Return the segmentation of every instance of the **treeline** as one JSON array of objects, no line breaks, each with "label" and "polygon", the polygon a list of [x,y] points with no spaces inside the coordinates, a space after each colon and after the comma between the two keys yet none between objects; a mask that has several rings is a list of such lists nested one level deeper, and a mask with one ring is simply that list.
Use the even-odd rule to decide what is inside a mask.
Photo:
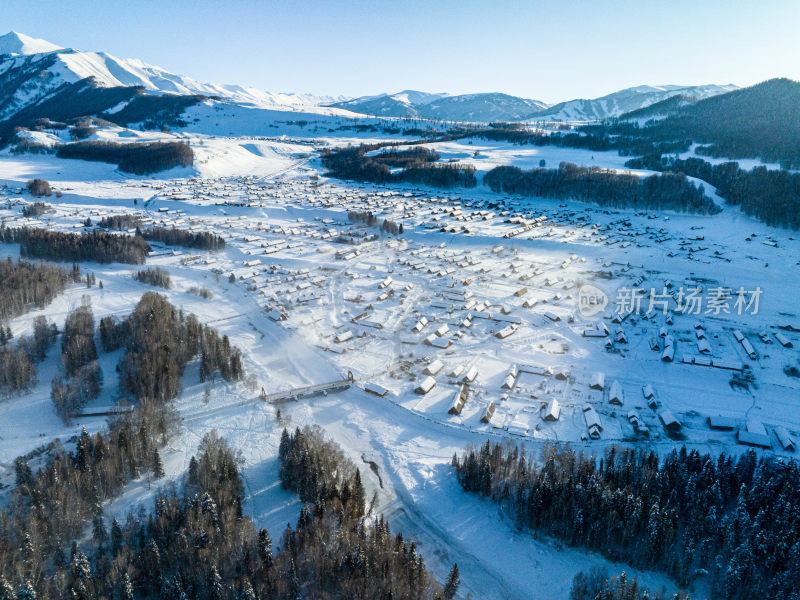
[{"label": "treeline", "polygon": [[207,96],[197,95],[151,95],[139,91],[130,102],[126,103],[122,109],[114,113],[102,112],[102,118],[119,125],[124,126],[134,123],[140,123],[144,129],[163,129],[170,126],[177,126],[182,127],[188,125],[181,115],[186,109],[204,100]]},{"label": "treeline", "polygon": [[154,173],[176,167],[187,167],[193,165],[194,155],[192,149],[188,144],[179,142],[141,142],[121,143],[97,141],[85,141],[59,145],[56,155],[60,158],[80,159],[90,161],[96,161],[117,164],[120,170],[134,174],[143,175]]},{"label": "treeline", "polygon": [[160,242],[169,245],[175,245],[203,250],[211,250],[215,251],[224,249],[226,245],[224,237],[208,232],[193,232],[186,230],[156,226],[140,229],[143,220],[141,216],[132,214],[106,216],[98,223],[99,227],[106,229],[125,230],[136,229],[138,235],[149,241]]},{"label": "treeline", "polygon": [[374,160],[390,167],[399,168],[405,168],[422,165],[435,162],[440,159],[440,155],[432,149],[422,146],[418,146],[403,150],[399,150],[396,146],[380,152],[371,157]]},{"label": "treeline", "polygon": [[[295,529],[286,526],[275,549],[267,530],[258,530],[242,512],[244,486],[239,472],[240,458],[214,431],[205,436],[190,463],[182,490],[169,487],[155,496],[152,512],[132,512],[124,519],[107,519],[103,514],[103,503],[121,492],[129,480],[143,476],[157,479],[165,475],[159,449],[175,430],[178,420],[170,405],[141,396],[136,410],[111,420],[107,434],[81,434],[71,453],[55,442],[50,449],[51,459],[35,474],[22,457],[15,462],[16,484],[5,507],[0,510],[0,592],[8,598],[52,598],[145,600],[151,598],[238,600],[316,598],[394,598],[400,600],[453,599],[458,586],[458,573],[455,567],[444,589],[430,576],[414,544],[391,532],[383,517],[367,522],[357,495],[347,499],[325,492],[327,499],[302,509]],[[337,447],[316,444],[316,436],[301,436],[295,450],[306,448],[321,469],[351,469],[343,459],[321,461],[318,452],[341,454]],[[142,335],[155,336],[164,319],[157,319]],[[321,471],[323,481],[337,481],[337,475]],[[91,537],[84,536],[87,524],[91,524]]]},{"label": "treeline", "polygon": [[81,275],[79,267],[75,265],[69,270],[43,263],[34,263],[21,260],[14,261],[9,257],[5,260],[0,260],[0,324],[8,319],[22,314],[31,307],[42,308],[51,302],[56,296],[62,292],[69,283],[77,283],[81,281]]},{"label": "treeline", "polygon": [[[459,584],[458,568],[454,566],[443,589],[427,572],[424,563],[414,544],[405,542],[402,535],[392,536],[388,525],[381,515],[370,524],[363,519],[367,510],[365,495],[359,471],[334,442],[326,440],[322,429],[306,427],[291,434],[284,428],[279,446],[280,479],[283,487],[295,491],[306,505],[301,510],[296,531],[286,530],[283,536],[283,547],[291,556],[298,544],[305,545],[306,560],[296,562],[305,568],[305,576],[288,589],[293,597],[390,598],[420,599],[425,598],[453,599]],[[312,585],[299,585],[304,579]],[[324,579],[319,579],[319,573],[325,573]]]},{"label": "treeline", "polygon": [[20,338],[16,343],[12,342],[14,336],[9,326],[0,323],[0,394],[5,395],[29,390],[36,382],[37,370],[36,363],[41,362],[45,357],[47,352],[54,342],[58,333],[55,324],[49,323],[44,316],[37,316],[33,321],[33,336]]},{"label": "treeline", "polygon": [[[126,484],[146,472],[151,474],[158,447],[175,428],[178,419],[164,408],[156,409],[145,399],[136,411],[112,420],[107,433],[90,436],[84,429],[71,452],[57,440],[50,445],[46,462],[35,474],[23,457],[15,460],[16,484],[0,514],[0,594],[12,600],[35,598],[73,598],[84,600],[92,599],[93,580],[108,581],[112,560],[101,551],[88,552],[96,562],[90,565],[88,557],[77,549],[88,523],[94,522],[94,537],[85,545],[91,547],[102,539],[103,546],[108,549],[118,537],[118,526],[109,532],[102,516],[104,502],[120,493]],[[108,589],[105,598],[126,598],[119,589]]]},{"label": "treeline", "polygon": [[142,230],[141,235],[145,240],[159,242],[169,245],[176,245],[195,249],[216,251],[225,249],[226,243],[223,237],[214,234],[210,232],[193,232],[186,230],[173,228],[169,229],[157,226],[153,226]]},{"label": "treeline", "polygon": [[112,215],[104,217],[98,222],[98,226],[105,229],[125,230],[138,228],[144,220],[141,216],[134,214],[122,214],[120,215]]},{"label": "treeline", "polygon": [[[677,97],[603,123],[582,126],[574,134],[551,134],[528,131],[516,124],[506,124],[475,132],[475,136],[489,139],[510,141],[514,143],[581,147],[592,150],[615,150],[621,155],[675,154],[688,151],[694,143],[704,145],[702,151],[711,156],[734,158],[757,158],[780,163],[783,169],[800,167],[800,83],[786,79],[773,79],[754,86],[692,102]],[[656,110],[668,115],[665,119],[647,121],[643,126],[627,119],[650,116]]]},{"label": "treeline", "polygon": [[94,340],[95,326],[93,312],[88,304],[83,304],[69,313],[65,321],[62,344],[61,362],[64,370],[64,375],[59,374],[54,377],[51,383],[51,399],[57,414],[67,423],[83,408],[88,401],[97,397],[100,393],[103,377],[101,369],[97,361],[98,353]]},{"label": "treeline", "polygon": [[152,292],[144,294],[131,315],[121,322],[114,317],[105,317],[100,324],[100,337],[104,350],[111,351],[123,346],[126,351],[120,363],[120,386],[135,398],[149,398],[163,403],[177,396],[181,389],[181,377],[188,362],[200,354],[200,376],[203,381],[217,373],[228,382],[242,379],[244,373],[240,351],[231,345],[227,336],[220,337],[213,328],[200,324],[194,315],[186,315],[172,305],[162,296]]},{"label": "treeline", "polygon": [[84,234],[76,233],[66,233],[38,228],[16,228],[0,227],[0,241],[7,243],[20,243],[20,252],[23,257],[40,258],[57,261],[94,261],[104,263],[117,262],[135,264],[143,264],[150,249],[145,240],[139,236],[116,235],[99,230]]},{"label": "treeline", "polygon": [[687,138],[701,144],[708,144],[706,151],[710,156],[737,158],[759,158],[764,161],[778,162],[787,169],[800,167],[800,83],[787,79],[773,79],[754,86],[705,99],[684,108],[663,120],[643,129],[638,133],[641,137],[655,139],[668,139]]},{"label": "treeline", "polygon": [[[22,597],[31,590],[45,597],[67,597],[78,566],[82,570],[85,564],[76,564],[77,547],[74,541],[81,537],[87,521],[94,518],[96,535],[100,529],[103,502],[119,493],[126,484],[160,463],[158,448],[177,427],[177,417],[170,405],[158,404],[145,397],[137,397],[138,405],[135,411],[111,420],[108,434],[89,436],[84,430],[72,452],[66,451],[57,439],[47,450],[51,458],[35,475],[23,457],[15,461],[16,485],[0,515],[0,590],[13,600],[17,589]],[[66,373],[78,374],[85,363],[95,355],[88,346],[93,319],[87,306],[82,306],[67,318],[62,356]],[[54,329],[42,318],[34,322],[34,340],[43,337],[54,338]],[[73,598],[89,598],[85,589],[77,585]]]},{"label": "treeline", "polygon": [[366,505],[365,493],[359,471],[351,461],[345,457],[338,445],[325,439],[321,429],[307,427],[303,429],[298,428],[291,434],[284,428],[279,445],[280,480],[283,488],[296,492],[304,503],[315,505],[338,498],[344,506],[350,508],[355,518],[365,515]]},{"label": "treeline", "polygon": [[[131,515],[124,528],[116,520],[109,525],[102,517],[103,503],[118,494],[129,481],[144,475],[157,479],[164,475],[159,449],[176,429],[179,420],[170,403],[161,400],[174,398],[174,387],[170,396],[151,399],[143,389],[130,390],[137,402],[136,409],[110,420],[108,433],[90,436],[84,431],[78,439],[74,451],[66,451],[57,440],[48,449],[49,460],[34,474],[23,457],[15,461],[16,485],[0,514],[0,592],[3,598],[74,598],[82,600],[93,598],[126,599],[153,597],[144,585],[153,574],[148,563],[139,561],[134,539],[151,541],[144,526],[157,522],[163,515],[159,513]],[[136,306],[140,313],[128,321],[122,332],[139,340],[138,346],[148,347],[165,341],[162,328],[167,320],[162,316],[176,310],[154,294],[149,294]],[[242,489],[237,473],[229,468],[231,463],[214,460],[225,472],[206,480],[213,481],[222,501],[227,501],[221,490],[230,481],[237,482],[233,489]],[[81,311],[81,316],[65,327],[73,329],[72,336],[85,334],[88,329],[87,311]],[[81,540],[88,521],[92,523],[92,539]],[[182,569],[191,569],[196,562],[183,555]],[[184,548],[178,535],[172,538],[173,550]],[[212,537],[215,532],[212,522],[204,521],[203,526]],[[197,571],[206,583],[208,570],[201,568]],[[168,349],[174,351],[188,340],[182,339]],[[171,360],[162,361],[157,368],[170,368]],[[230,545],[237,545],[240,540],[234,536],[227,538]],[[235,524],[241,516],[241,504],[239,500]],[[202,547],[191,545],[191,556]],[[197,531],[197,541],[205,539],[202,531]],[[202,504],[205,515],[211,506],[206,502]],[[190,474],[198,475],[196,460]],[[195,598],[200,590],[186,590]],[[78,550],[78,539],[87,554]],[[123,361],[131,360],[129,351]],[[178,565],[166,559],[166,565]],[[132,534],[124,538],[123,530]]]},{"label": "treeline", "polygon": [[[664,596],[660,593],[651,591],[640,585],[635,578],[628,578],[626,573],[610,578],[600,568],[593,568],[589,573],[579,572],[573,579],[569,600],[663,600]],[[690,596],[683,591],[670,596],[671,600],[691,600]]]},{"label": "treeline", "polygon": [[564,200],[576,200],[619,208],[631,207],[650,209],[663,209],[704,214],[714,214],[720,210],[704,192],[703,188],[695,186],[685,175],[668,172],[646,177],[595,167],[584,167],[562,162],[557,169],[537,168],[525,171],[513,166],[495,167],[484,176],[484,182],[492,191],[527,196],[546,197]]},{"label": "treeline", "polygon": [[[267,530],[258,528],[242,513],[243,487],[237,454],[214,431],[203,438],[196,457],[192,457],[182,489],[168,488],[156,495],[151,512],[130,512],[126,519],[107,521],[102,514],[102,500],[120,491],[123,482],[143,468],[152,473],[158,452],[148,421],[138,420],[138,413],[115,424],[107,436],[82,434],[73,453],[57,457],[52,465],[33,475],[23,460],[18,463],[18,484],[13,494],[14,507],[22,510],[18,518],[11,520],[11,505],[3,512],[5,529],[0,530],[0,592],[11,598],[53,598],[142,600],[154,598],[213,600],[295,600],[299,598],[364,598],[413,600],[454,597],[456,585],[444,591],[431,577],[414,545],[393,534],[382,517],[369,524],[357,519],[335,498],[310,510],[304,506],[295,529],[287,525],[276,548]],[[66,500],[38,519],[34,498],[42,497],[43,509],[56,504],[50,493],[63,486]],[[69,547],[89,518],[93,521],[91,537]],[[136,433],[137,424],[145,428],[143,434]],[[106,479],[112,484],[107,488],[100,485]],[[53,526],[50,530],[40,530],[44,524]]]},{"label": "treeline", "polygon": [[167,289],[171,289],[171,281],[169,272],[164,269],[157,267],[155,268],[149,268],[138,271],[134,274],[134,277],[137,281],[154,286],[161,287]]},{"label": "treeline", "polygon": [[[366,154],[381,148],[387,144],[362,145],[356,147],[352,146],[336,149],[325,149],[322,154],[323,165],[328,169],[328,175],[336,178],[377,183],[412,183],[446,188],[455,187],[476,187],[475,167],[455,163],[441,164],[428,162],[436,153],[424,148],[415,148],[405,151],[395,150],[370,156]],[[403,164],[405,168],[393,173],[388,164]]]},{"label": "treeline", "polygon": [[488,496],[506,508],[520,526],[551,535],[568,543],[598,551],[613,560],[664,572],[686,586],[701,574],[707,574],[714,598],[729,600],[753,599],[782,600],[800,595],[800,499],[796,492],[800,483],[800,470],[795,460],[758,459],[752,450],[738,457],[701,455],[696,451],[674,450],[661,460],[652,450],[610,447],[600,459],[567,448],[545,447],[538,462],[525,455],[523,449],[487,443],[483,447],[452,458],[458,481],[466,491]]},{"label": "treeline", "polygon": [[703,180],[717,188],[719,195],[732,205],[739,206],[747,214],[755,217],[770,225],[790,228],[795,230],[800,228],[800,174],[763,167],[756,167],[750,170],[742,170],[736,162],[727,162],[714,165],[702,159],[696,158],[678,159],[674,157],[657,155],[649,155],[643,157],[629,160],[625,165],[634,168],[643,168],[652,170],[680,172]]},{"label": "treeline", "polygon": [[[0,345],[0,394],[10,394],[28,390],[35,384],[37,371],[35,363],[27,344],[23,341],[12,343],[7,341]],[[8,335],[4,333],[2,337]]]},{"label": "treeline", "polygon": [[475,174],[476,168],[470,165],[463,165],[456,163],[449,163],[445,164],[436,164],[428,166],[415,166],[407,168],[394,176],[400,182],[443,188],[463,187],[470,188],[477,186],[477,180]]},{"label": "treeline", "polygon": [[463,133],[458,137],[472,137],[494,141],[504,141],[521,145],[550,146],[584,149],[594,151],[614,151],[623,156],[643,155],[657,152],[666,153],[685,152],[691,147],[691,139],[669,140],[653,140],[637,135],[636,129],[619,127],[612,129],[605,125],[588,125],[580,127],[576,132],[564,133],[554,133],[528,129],[523,125],[515,123],[495,123],[488,127]]}]

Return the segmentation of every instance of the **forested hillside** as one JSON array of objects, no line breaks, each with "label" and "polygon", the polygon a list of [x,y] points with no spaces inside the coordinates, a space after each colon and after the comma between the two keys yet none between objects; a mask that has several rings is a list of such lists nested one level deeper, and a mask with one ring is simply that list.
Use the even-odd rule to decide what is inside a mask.
[{"label": "forested hillside", "polygon": [[187,167],[192,165],[194,157],[193,152],[188,144],[177,142],[140,142],[120,143],[96,141],[82,141],[59,146],[56,153],[59,158],[68,158],[117,164],[120,170],[140,175],[153,173],[177,167]]},{"label": "forested hillside", "polygon": [[694,100],[680,94],[650,105],[621,115],[618,120],[626,120],[650,118],[669,115],[694,102]]},{"label": "forested hillside", "polygon": [[0,261],[0,324],[32,307],[42,308],[51,302],[70,283],[79,282],[81,278],[80,269],[76,264],[70,270],[44,263],[36,263],[20,260],[13,261],[9,256],[8,259]]},{"label": "forested hillside", "polygon": [[74,233],[66,233],[39,228],[12,228],[0,226],[0,241],[7,243],[20,243],[20,253],[23,257],[40,258],[56,261],[94,261],[103,263],[116,262],[135,264],[144,264],[150,248],[144,239],[137,236],[113,235],[103,231],[96,230],[86,234]]},{"label": "forested hillside", "polygon": [[[336,178],[377,183],[413,183],[443,188],[462,187],[474,187],[477,183],[474,166],[435,162],[440,156],[424,147],[416,147],[405,150],[394,149],[376,154],[372,152],[390,144],[378,144],[376,145],[363,145],[323,151],[322,158],[323,165],[328,169],[328,175]],[[392,172],[391,167],[402,167],[402,170]]]},{"label": "forested hillside", "polygon": [[194,232],[183,229],[171,228],[166,228],[154,225],[140,230],[143,220],[142,216],[134,214],[123,214],[104,217],[98,222],[98,226],[102,228],[120,230],[137,229],[137,234],[147,240],[197,249],[217,251],[225,248],[225,240],[222,236],[209,232]]},{"label": "forested hillside", "polygon": [[[298,492],[305,503],[294,529],[288,524],[273,547],[272,537],[243,514],[244,486],[239,471],[239,454],[213,432],[204,437],[183,481],[157,493],[151,510],[131,512],[124,520],[104,516],[104,502],[118,496],[126,484],[137,478],[159,481],[165,476],[159,449],[177,432],[178,419],[170,401],[180,392],[180,376],[187,361],[201,354],[201,377],[218,368],[223,378],[232,380],[241,375],[236,365],[238,351],[211,329],[179,311],[158,294],[145,294],[132,314],[122,322],[110,316],[100,320],[100,336],[104,352],[127,347],[120,364],[122,391],[131,395],[136,410],[112,419],[106,432],[90,435],[84,430],[71,450],[56,442],[49,446],[44,464],[35,473],[23,457],[15,461],[16,484],[0,514],[0,599],[49,598],[144,600],[157,598],[231,600],[318,598],[389,598],[416,600],[453,597],[458,586],[457,568],[444,589],[430,576],[414,544],[392,534],[384,518],[365,518],[367,509],[359,472],[336,445],[324,439],[320,430],[285,431],[281,444],[281,477],[285,486]],[[86,305],[69,315],[64,342],[67,373],[97,354],[87,354],[92,317]]]},{"label": "forested hillside", "polygon": [[487,443],[479,449],[452,458],[456,475],[464,490],[487,496],[505,507],[520,526],[556,537],[569,544],[596,550],[613,560],[668,573],[682,585],[688,585],[701,573],[710,580],[714,598],[721,600],[785,600],[800,595],[800,500],[796,492],[800,483],[800,469],[794,460],[783,461],[770,457],[758,459],[752,450],[736,458],[723,454],[715,457],[684,449],[672,451],[662,460],[651,450],[611,447],[602,457],[588,456],[565,447],[546,447],[538,459],[526,455],[523,448]]},{"label": "forested hillside", "polygon": [[800,166],[800,82],[784,79],[773,79],[754,86],[703,100],[684,108],[676,114],[644,131],[645,135],[665,139],[690,138],[695,142],[709,145],[705,150],[710,156],[736,158],[758,158],[770,162],[780,162],[789,168]]},{"label": "forested hillside", "polygon": [[713,214],[720,211],[713,201],[704,194],[702,187],[697,187],[683,175],[669,172],[646,177],[595,167],[582,167],[569,163],[561,163],[557,169],[538,168],[524,171],[516,167],[502,166],[494,168],[484,176],[484,181],[492,191],[525,196],[551,198],[563,200],[578,200],[616,208],[663,209],[702,214]]},{"label": "forested hillside", "polygon": [[667,171],[681,173],[701,179],[716,187],[719,194],[730,204],[740,207],[745,213],[756,217],[770,225],[788,227],[795,230],[800,228],[800,174],[763,167],[756,167],[750,170],[741,169],[737,162],[729,162],[713,165],[705,160],[696,158],[678,159],[668,156],[653,155],[629,160],[626,165],[632,168],[644,168],[659,171]]}]

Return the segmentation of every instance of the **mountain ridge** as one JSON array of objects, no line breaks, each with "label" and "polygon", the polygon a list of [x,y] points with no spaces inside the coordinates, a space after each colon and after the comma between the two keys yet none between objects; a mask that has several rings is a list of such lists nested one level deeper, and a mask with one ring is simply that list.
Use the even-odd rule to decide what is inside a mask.
[{"label": "mountain ridge", "polygon": [[0,74],[5,74],[11,69],[28,68],[46,57],[54,61],[42,69],[42,81],[36,87],[35,80],[29,81],[12,102],[0,110],[0,120],[12,111],[24,108],[25,104],[38,101],[60,86],[91,78],[97,87],[127,87],[140,86],[148,92],[184,95],[202,95],[218,97],[240,103],[266,107],[282,106],[287,108],[315,106],[340,101],[345,98],[330,96],[315,96],[310,94],[269,92],[246,86],[209,83],[204,83],[190,77],[174,73],[136,58],[120,58],[105,52],[85,51],[61,47],[46,41],[13,31],[0,37]]},{"label": "mountain ridge", "polygon": [[574,121],[600,120],[623,116],[621,115],[645,108],[674,96],[681,95],[699,100],[739,89],[735,84],[704,84],[706,85],[690,86],[667,85],[657,86],[641,85],[623,89],[594,99],[576,99],[556,104],[532,116],[527,120],[535,120],[539,118],[547,118],[555,120]]},{"label": "mountain ridge", "polygon": [[575,99],[553,104],[499,92],[455,94],[407,89],[397,92],[351,98],[295,93],[276,93],[242,85],[205,83],[188,76],[177,74],[135,58],[119,58],[106,52],[85,51],[62,47],[44,40],[13,31],[0,37],[0,121],[48,98],[58,91],[82,81],[99,88],[140,88],[146,93],[158,95],[205,96],[244,105],[293,111],[311,109],[317,111],[336,109],[349,112],[337,114],[356,117],[360,115],[476,123],[554,121],[600,121],[625,115],[680,95],[696,101],[738,89],[734,84],[689,86],[673,85],[638,85],[592,99]]},{"label": "mountain ridge", "polygon": [[46,53],[65,49],[42,39],[34,38],[15,31],[11,31],[4,35],[0,36],[0,55],[28,55],[33,54]]},{"label": "mountain ridge", "polygon": [[[363,114],[382,117],[415,118],[478,122],[555,120],[562,121],[597,121],[616,117],[663,101],[674,96],[681,95],[699,100],[738,89],[734,84],[708,84],[693,86],[671,85],[640,85],[627,88],[593,99],[574,99],[550,105],[542,101],[524,98],[499,92],[452,95],[448,94],[435,94],[436,98],[428,98],[415,102],[405,97],[408,91],[359,97],[329,105]],[[426,92],[413,92],[420,95]]]}]

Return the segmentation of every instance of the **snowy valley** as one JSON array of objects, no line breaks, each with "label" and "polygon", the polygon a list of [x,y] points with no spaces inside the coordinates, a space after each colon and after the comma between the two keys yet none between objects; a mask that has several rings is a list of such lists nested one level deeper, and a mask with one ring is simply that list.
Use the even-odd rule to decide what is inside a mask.
[{"label": "snowy valley", "polygon": [[[103,319],[122,337],[139,338],[126,320],[152,291],[223,338],[224,354],[240,352],[242,374],[201,346],[182,363],[174,396],[165,399],[175,420],[157,450],[161,471],[146,464],[101,499],[74,546],[90,557],[98,524],[145,518],[167,489],[198,477],[195,459],[214,431],[238,456],[243,516],[270,532],[275,551],[292,551],[280,535],[310,505],[285,484],[285,431],[318,426],[358,471],[366,502],[361,526],[381,516],[414,547],[438,583],[415,597],[567,600],[578,572],[625,573],[654,594],[688,592],[692,598],[736,598],[719,592],[734,581],[730,568],[741,556],[701,557],[701,540],[686,563],[671,566],[635,555],[632,542],[586,543],[524,520],[513,508],[521,495],[501,490],[499,455],[516,447],[536,465],[593,456],[610,462],[627,447],[645,457],[627,462],[629,471],[675,458],[685,448],[692,486],[712,485],[710,471],[725,472],[724,455],[740,477],[750,461],[774,461],[787,471],[770,480],[776,489],[793,476],[800,423],[800,320],[795,293],[800,287],[800,241],[791,225],[773,220],[774,212],[737,200],[719,172],[703,180],[701,169],[672,178],[667,160],[722,162],[736,158],[742,177],[797,177],[798,164],[779,157],[725,153],[711,156],[701,135],[680,147],[665,135],[623,142],[630,133],[581,127],[634,127],[622,115],[680,96],[692,99],[670,111],[702,110],[704,103],[738,94],[736,86],[640,86],[596,99],[548,104],[501,94],[448,95],[413,92],[354,98],[269,93],[246,87],[201,83],[136,60],[68,49],[13,32],[0,38],[0,119],[9,125],[0,159],[0,254],[4,262],[54,263],[81,272],[45,301],[26,301],[2,314],[3,361],[26,348],[44,322],[56,328],[26,384],[4,388],[0,404],[0,505],[36,507],[36,493],[17,457],[34,472],[133,415],[154,398],[131,392],[130,346],[106,344]],[[88,308],[93,320],[87,335],[97,347],[98,388],[63,417],[54,405],[54,378],[70,382],[65,323]],[[469,449],[480,450],[494,443],[494,483],[478,493],[466,474]],[[650,541],[675,553],[691,526],[678,517],[679,501],[666,490],[662,509],[675,537]],[[98,95],[91,111],[69,114],[57,100],[78,88]],[[536,191],[537,177],[572,177],[575,193]],[[649,521],[620,498],[614,531]],[[116,243],[146,248],[139,259],[99,258]],[[469,185],[437,186],[422,178],[450,169]],[[94,241],[82,258],[51,256],[79,239]],[[657,150],[659,161],[630,165],[634,144]],[[793,585],[791,548],[781,554],[789,566],[773,565],[786,590]],[[738,489],[719,490],[720,506],[735,513]],[[146,152],[181,151],[153,168]],[[360,177],[337,177],[335,160],[342,158]],[[491,182],[505,168],[517,168],[519,179]],[[10,275],[1,285],[9,300],[19,293]],[[550,481],[539,506],[556,496],[558,484]],[[456,562],[460,586],[447,588]],[[766,485],[752,465],[751,486]],[[155,596],[136,583],[136,598]],[[633,497],[634,483],[613,493]],[[31,544],[46,546],[37,528]],[[668,112],[686,121],[695,113]],[[787,533],[798,520],[785,515]]]}]

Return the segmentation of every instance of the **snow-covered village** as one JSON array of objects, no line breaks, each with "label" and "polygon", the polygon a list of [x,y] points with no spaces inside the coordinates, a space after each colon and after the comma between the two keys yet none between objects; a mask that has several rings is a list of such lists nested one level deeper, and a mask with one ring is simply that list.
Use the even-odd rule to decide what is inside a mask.
[{"label": "snow-covered village", "polygon": [[68,47],[12,31],[0,42],[0,599],[254,599],[339,598],[600,600],[793,599],[800,593],[800,472],[795,458],[800,432],[800,239],[800,82],[769,74],[750,84],[637,86],[585,100],[541,101],[501,94],[388,93],[368,96],[273,93],[248,86],[204,83],[144,62]]}]

